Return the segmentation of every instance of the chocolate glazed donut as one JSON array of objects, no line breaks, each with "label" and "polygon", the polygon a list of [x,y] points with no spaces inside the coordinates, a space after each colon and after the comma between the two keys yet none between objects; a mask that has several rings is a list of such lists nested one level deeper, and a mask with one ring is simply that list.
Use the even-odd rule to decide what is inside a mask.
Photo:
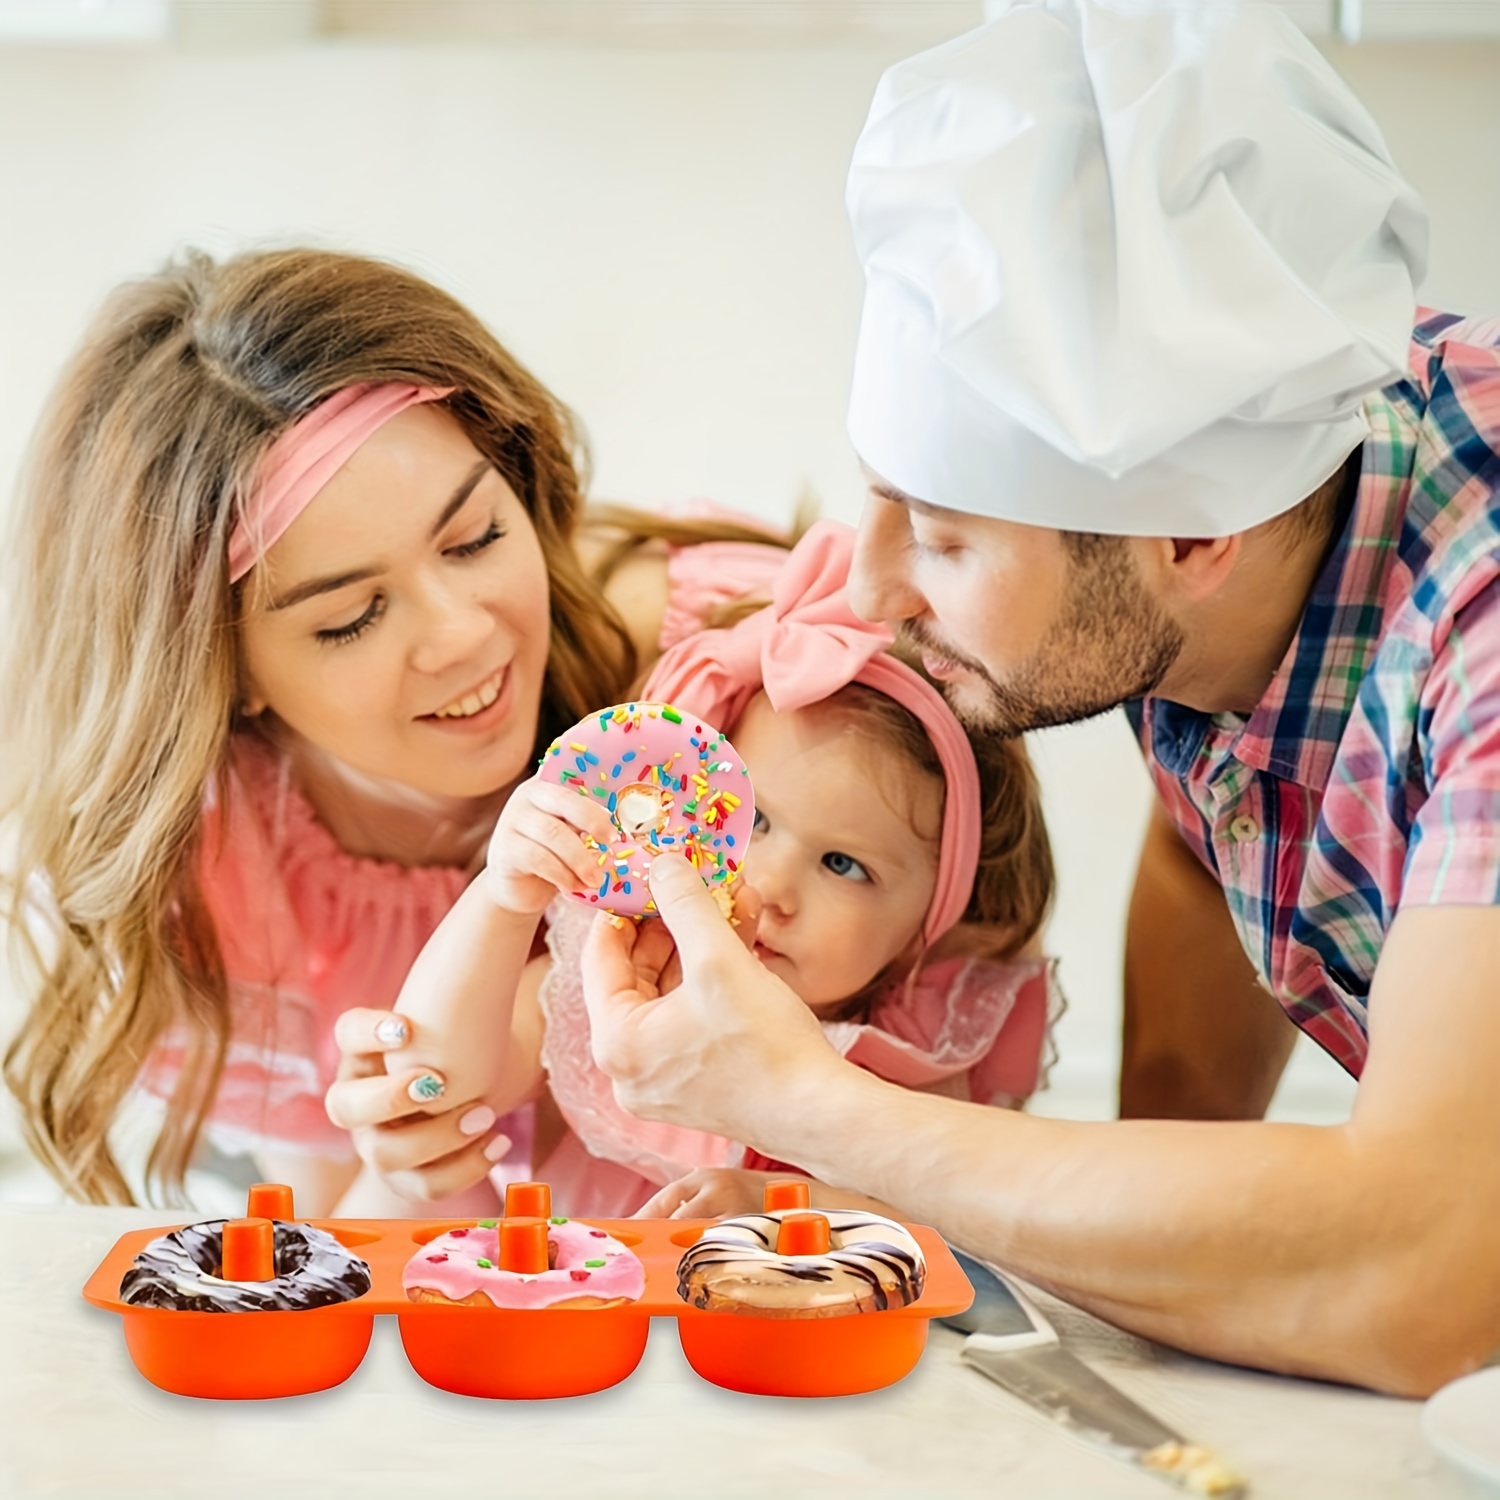
[{"label": "chocolate glazed donut", "polygon": [[371,1288],[369,1267],[326,1231],[305,1224],[274,1221],[274,1279],[261,1282],[226,1281],[220,1278],[224,1219],[190,1225],[154,1240],[141,1252],[121,1281],[120,1298],[131,1305],[179,1310],[215,1312],[305,1310],[359,1298]]},{"label": "chocolate glazed donut", "polygon": [[920,1296],[925,1280],[925,1261],[920,1248],[905,1227],[882,1217],[856,1211],[828,1211],[831,1247],[826,1255],[781,1256],[776,1250],[781,1214],[773,1211],[733,1217],[709,1228],[681,1258],[678,1269],[678,1294],[693,1306],[713,1310],[783,1317],[828,1317],[907,1306]]}]

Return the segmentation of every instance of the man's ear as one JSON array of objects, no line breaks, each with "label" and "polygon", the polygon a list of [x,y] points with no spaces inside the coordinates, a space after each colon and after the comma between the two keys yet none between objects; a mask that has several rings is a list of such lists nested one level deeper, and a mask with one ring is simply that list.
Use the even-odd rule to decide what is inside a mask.
[{"label": "man's ear", "polygon": [[1185,605],[1199,604],[1209,599],[1227,583],[1241,557],[1244,538],[1240,532],[1228,536],[1215,538],[1141,538],[1138,545],[1144,550],[1141,565],[1158,587],[1153,590],[1163,602],[1172,600]]}]

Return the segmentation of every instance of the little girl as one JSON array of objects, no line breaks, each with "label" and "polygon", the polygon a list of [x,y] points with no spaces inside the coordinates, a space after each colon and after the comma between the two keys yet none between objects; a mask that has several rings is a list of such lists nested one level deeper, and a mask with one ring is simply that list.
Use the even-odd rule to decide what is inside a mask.
[{"label": "little girl", "polygon": [[[1032,953],[1051,892],[1051,860],[1031,771],[1017,742],[984,745],[981,762],[939,693],[890,653],[890,633],[853,616],[845,596],[854,533],[823,521],[799,541],[776,581],[773,602],[728,627],[694,632],[664,654],[639,696],[678,704],[728,732],[751,772],[758,814],[744,872],[761,901],[754,950],[820,1017],[830,1044],[889,1081],[985,1103],[1016,1106],[1036,1088],[1059,1001],[1047,962]],[[484,1092],[497,1112],[540,1094],[545,1080],[567,1130],[555,1146],[540,1140],[534,1167],[570,1213],[629,1214],[650,1199],[660,1213],[688,1205],[712,1213],[759,1205],[759,1172],[780,1167],[722,1138],[629,1116],[592,1060],[578,960],[594,911],[557,893],[594,890],[598,868],[582,837],[610,841],[609,817],[599,805],[533,778],[512,795],[490,845],[488,865],[422,952],[396,1006],[416,1024],[414,1048],[389,1060],[392,1071],[416,1061],[442,1070],[458,1093]],[[527,961],[531,938],[545,909],[549,955]],[[828,1206],[853,1201],[819,1185],[814,1200]]]}]

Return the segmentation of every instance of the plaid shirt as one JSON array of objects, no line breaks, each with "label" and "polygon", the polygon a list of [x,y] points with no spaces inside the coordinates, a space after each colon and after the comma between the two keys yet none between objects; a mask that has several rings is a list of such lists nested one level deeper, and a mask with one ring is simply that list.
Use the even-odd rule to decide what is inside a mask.
[{"label": "plaid shirt", "polygon": [[1298,1025],[1357,1077],[1367,1054],[1367,1000],[1385,936],[1401,905],[1491,905],[1500,900],[1500,321],[1482,324],[1425,312],[1413,335],[1409,376],[1366,401],[1370,431],[1350,515],[1313,588],[1296,637],[1259,705],[1251,714],[1205,714],[1152,697],[1126,705],[1160,798],[1188,844],[1221,883],[1242,942],[1262,981]]}]

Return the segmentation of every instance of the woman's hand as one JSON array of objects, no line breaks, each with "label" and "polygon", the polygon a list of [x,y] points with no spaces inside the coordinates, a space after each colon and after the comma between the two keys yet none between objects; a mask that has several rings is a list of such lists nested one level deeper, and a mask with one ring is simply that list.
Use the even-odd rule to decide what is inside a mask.
[{"label": "woman's hand", "polygon": [[698,1168],[662,1188],[632,1216],[638,1218],[708,1218],[760,1212],[764,1201],[764,1190],[766,1182],[787,1180],[788,1173],[772,1173],[741,1168]]},{"label": "woman's hand", "polygon": [[394,1193],[415,1203],[447,1199],[480,1182],[510,1147],[509,1138],[492,1132],[496,1113],[478,1098],[452,1105],[445,1098],[446,1081],[434,1069],[414,1068],[391,1074],[385,1072],[385,1054],[408,1044],[412,1038],[412,1023],[390,1011],[355,1009],[340,1014],[334,1033],[342,1054],[336,1079],[325,1097],[325,1108],[333,1123],[349,1131],[359,1157],[381,1176]]},{"label": "woman's hand", "polygon": [[533,777],[519,785],[506,802],[490,841],[486,867],[478,878],[490,898],[500,909],[524,915],[540,915],[559,892],[593,893],[599,885],[600,856],[585,840],[608,846],[617,833],[603,805],[566,787]]}]

